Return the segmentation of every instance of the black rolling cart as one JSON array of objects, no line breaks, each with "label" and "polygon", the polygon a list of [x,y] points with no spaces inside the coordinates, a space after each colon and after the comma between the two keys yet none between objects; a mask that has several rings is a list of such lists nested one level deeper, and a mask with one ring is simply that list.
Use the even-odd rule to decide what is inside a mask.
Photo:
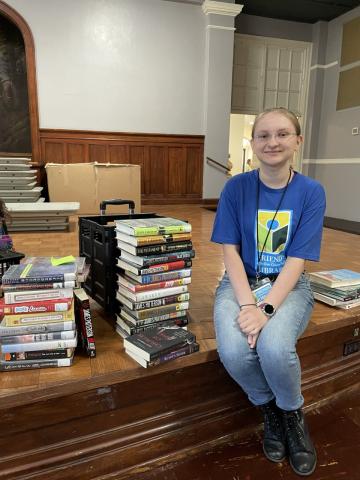
[{"label": "black rolling cart", "polygon": [[[117,312],[117,302],[116,298],[117,284],[117,272],[120,271],[116,264],[116,260],[119,255],[119,251],[117,247],[117,241],[115,237],[115,220],[127,219],[150,218],[161,218],[161,216],[153,213],[139,214],[134,213],[135,207],[135,203],[130,200],[113,199],[100,202],[100,216],[93,216],[79,217],[79,255],[86,258],[86,263],[90,264],[90,272],[85,282],[83,287],[90,297],[92,298],[104,308],[107,313],[114,314]],[[129,214],[106,215],[106,205],[129,205]]]},{"label": "black rolling cart", "polygon": [[26,256],[22,253],[13,251],[8,251],[4,252],[0,252],[0,283],[3,276],[7,269],[12,265],[14,265],[19,264],[21,259],[25,257]]}]

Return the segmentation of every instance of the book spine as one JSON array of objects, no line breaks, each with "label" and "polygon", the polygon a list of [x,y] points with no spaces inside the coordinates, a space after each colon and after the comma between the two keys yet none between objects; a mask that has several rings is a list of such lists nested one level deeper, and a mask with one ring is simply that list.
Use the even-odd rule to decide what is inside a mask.
[{"label": "book spine", "polygon": [[170,295],[170,296],[152,300],[132,303],[132,310],[139,310],[148,309],[156,307],[165,306],[171,304],[188,301],[190,297],[190,293],[184,293],[177,295]]},{"label": "book spine", "polygon": [[179,349],[171,351],[167,353],[159,355],[158,357],[149,362],[148,361],[148,366],[154,366],[180,357],[194,353],[198,351],[199,351],[199,346],[200,345],[195,342],[194,343],[185,345],[185,346]]},{"label": "book spine", "polygon": [[52,300],[46,301],[41,301],[32,303],[16,304],[4,305],[4,304],[0,306],[0,314],[5,315],[10,315],[24,313],[41,313],[54,312],[65,311],[69,310],[72,304],[72,299],[63,299],[65,300],[53,301]]},{"label": "book spine", "polygon": [[69,288],[73,288],[77,285],[75,281],[64,281],[66,282],[46,283],[24,283],[14,284],[16,283],[10,284],[2,285],[3,292],[23,291],[41,289],[50,289]]},{"label": "book spine", "polygon": [[187,310],[189,307],[189,302],[183,302],[179,303],[175,303],[158,307],[141,310],[134,311],[133,313],[135,317],[141,320],[147,318],[165,314],[168,313],[175,312],[181,310]]},{"label": "book spine", "polygon": [[28,343],[8,344],[2,344],[1,349],[2,353],[10,353],[27,352],[41,350],[49,350],[71,348],[75,348],[77,344],[77,337],[70,339],[60,340],[52,340],[37,342]]},{"label": "book spine", "polygon": [[67,358],[71,356],[74,350],[71,348],[67,348],[65,349],[43,350],[19,352],[10,352],[2,354],[2,360],[7,362],[8,361],[37,360],[48,359],[56,359]]},{"label": "book spine", "polygon": [[72,308],[65,312],[55,312],[47,314],[48,313],[31,314],[27,313],[14,315],[4,316],[5,325],[8,327],[10,326],[27,325],[32,325],[42,323],[50,323],[71,321],[74,320],[74,309]]},{"label": "book spine", "polygon": [[187,240],[191,240],[191,233],[185,233],[183,234],[176,234],[156,235],[139,237],[135,237],[137,246],[143,246],[149,244],[167,243],[178,242]]},{"label": "book spine", "polygon": [[135,302],[147,301],[169,296],[173,295],[177,295],[185,293],[189,290],[187,285],[176,287],[172,287],[153,290],[142,292],[135,294]]},{"label": "book spine", "polygon": [[[181,286],[191,284],[191,277],[187,277],[180,279],[168,280],[160,282],[156,282],[151,284],[134,284],[130,282],[122,276],[119,276],[119,283],[132,292],[136,294],[144,292],[149,292],[153,290],[163,289],[168,288]],[[152,297],[142,298],[145,299],[149,299]]]},{"label": "book spine", "polygon": [[72,358],[65,358],[63,359],[55,360],[37,361],[33,361],[11,362],[0,362],[0,371],[6,371],[21,370],[43,368],[60,367],[64,367],[71,366],[72,362]]},{"label": "book spine", "polygon": [[55,274],[45,275],[47,274],[40,276],[29,276],[23,277],[19,276],[15,277],[5,277],[2,281],[3,285],[22,284],[34,284],[63,283],[67,281],[74,281],[75,277],[72,275],[64,276],[64,274]]},{"label": "book spine", "polygon": [[38,301],[42,300],[63,299],[68,299],[73,297],[73,289],[58,289],[40,290],[26,291],[4,292],[4,300],[6,304],[10,304],[28,302]]},{"label": "book spine", "polygon": [[33,325],[14,326],[6,327],[0,326],[0,335],[1,337],[5,336],[18,335],[35,334],[47,332],[66,331],[70,330],[74,330],[75,326],[75,321],[64,321],[66,322],[53,323]]},{"label": "book spine", "polygon": [[187,326],[188,322],[187,318],[181,319],[176,319],[170,320],[154,323],[145,324],[140,326],[127,325],[125,321],[118,316],[117,324],[126,332],[131,335],[147,330],[161,326],[164,327],[169,327],[173,325],[178,325],[176,326],[182,327]]},{"label": "book spine", "polygon": [[186,225],[159,226],[143,227],[141,226],[137,227],[133,227],[132,231],[133,231],[134,236],[146,236],[159,235],[174,234],[187,233],[191,231],[191,224],[184,224]]},{"label": "book spine", "polygon": [[88,298],[84,300],[78,297],[75,292],[76,304],[76,316],[78,323],[78,328],[81,344],[84,350],[89,357],[96,357],[96,348],[94,335],[93,328],[92,317],[90,307],[90,303]]},{"label": "book spine", "polygon": [[173,262],[156,265],[146,268],[143,268],[139,270],[140,274],[143,275],[150,274],[154,274],[160,272],[164,272],[181,269],[186,268],[188,268],[192,266],[192,261],[190,260],[182,260],[174,262]]},{"label": "book spine", "polygon": [[158,282],[177,279],[189,276],[191,275],[191,269],[186,269],[184,270],[179,270],[167,272],[156,274],[137,276],[136,280],[143,284],[146,284]]},{"label": "book spine", "polygon": [[170,252],[190,250],[192,247],[192,243],[189,241],[181,243],[166,244],[160,245],[152,245],[140,247],[136,247],[136,254],[138,255],[142,255],[161,252]]},{"label": "book spine", "polygon": [[161,315],[150,317],[143,319],[138,319],[127,313],[128,312],[120,308],[120,315],[127,320],[137,326],[164,321],[172,319],[178,319],[176,318],[186,317],[186,310],[180,310],[175,312],[171,312]]},{"label": "book spine", "polygon": [[73,339],[75,336],[75,330],[69,330],[68,331],[64,331],[44,333],[37,334],[21,335],[16,335],[0,337],[0,343],[4,345],[16,344],[18,343],[25,344],[30,343],[43,342],[51,340],[62,340]]}]

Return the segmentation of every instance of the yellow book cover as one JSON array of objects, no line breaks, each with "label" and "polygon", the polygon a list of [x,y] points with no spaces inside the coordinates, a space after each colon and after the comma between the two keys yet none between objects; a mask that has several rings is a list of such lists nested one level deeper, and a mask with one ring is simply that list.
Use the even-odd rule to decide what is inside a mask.
[{"label": "yellow book cover", "polygon": [[4,315],[5,326],[31,325],[35,325],[41,323],[50,323],[59,322],[74,321],[74,302],[69,310],[62,312],[28,313],[9,315]]}]

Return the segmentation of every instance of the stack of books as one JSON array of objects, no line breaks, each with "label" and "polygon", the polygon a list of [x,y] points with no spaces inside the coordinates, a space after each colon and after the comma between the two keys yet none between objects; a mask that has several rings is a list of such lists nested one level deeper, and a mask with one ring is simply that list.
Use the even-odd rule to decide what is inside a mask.
[{"label": "stack of books", "polygon": [[199,351],[199,347],[194,334],[178,326],[164,327],[157,326],[152,329],[129,336],[124,339],[125,352],[141,365],[146,368],[152,366]]},{"label": "stack of books", "polygon": [[315,299],[332,306],[344,309],[348,309],[360,306],[360,273],[345,269],[340,269],[336,270],[332,270],[315,272],[309,274],[311,286]]},{"label": "stack of books", "polygon": [[23,264],[11,266],[2,277],[2,288],[4,295],[0,305],[0,312],[2,319],[0,326],[0,370],[15,370],[35,368],[70,366],[73,361],[74,351],[77,344],[77,336],[74,309],[73,293],[76,282],[78,263],[73,262],[54,266],[52,257],[33,257],[26,260]]},{"label": "stack of books", "polygon": [[191,224],[174,218],[157,218],[116,220],[116,235],[120,256],[117,262],[121,272],[118,276],[118,285],[117,296],[120,306],[116,329],[121,336],[126,337],[157,326],[171,326],[175,324],[181,327],[186,326],[188,322],[187,317],[190,295],[188,291],[188,286],[191,282],[191,273],[192,259],[196,253],[192,250],[191,233]]}]

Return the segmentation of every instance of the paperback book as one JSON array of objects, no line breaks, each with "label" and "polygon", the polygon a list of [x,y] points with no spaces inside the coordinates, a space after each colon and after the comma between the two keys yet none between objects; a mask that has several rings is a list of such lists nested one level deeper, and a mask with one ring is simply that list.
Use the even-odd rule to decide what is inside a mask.
[{"label": "paperback book", "polygon": [[127,243],[134,246],[140,246],[162,244],[166,244],[174,242],[182,242],[191,240],[191,233],[168,234],[162,235],[155,235],[142,237],[138,237],[121,233],[123,232],[116,231],[116,240]]},{"label": "paperback book", "polygon": [[187,317],[187,310],[181,310],[160,315],[143,319],[138,319],[132,316],[129,311],[122,308],[120,308],[119,315],[131,323],[136,326],[140,326],[164,321],[177,319]]},{"label": "paperback book", "polygon": [[118,292],[117,297],[120,303],[126,306],[131,310],[135,310],[152,309],[150,308],[165,306],[171,304],[188,301],[190,297],[190,293],[184,293],[177,295],[172,295],[151,300],[146,301],[134,302],[122,295],[121,292]]},{"label": "paperback book", "polygon": [[92,317],[89,298],[84,289],[81,288],[74,291],[75,307],[76,318],[77,322],[80,341],[81,345],[83,349],[89,357],[96,357],[96,348],[93,327]]},{"label": "paperback book", "polygon": [[179,270],[160,273],[156,274],[140,275],[136,275],[131,272],[126,271],[126,276],[127,276],[139,283],[143,284],[147,284],[165,281],[169,280],[182,278],[191,276],[191,268],[183,269]]},{"label": "paperback book", "polygon": [[6,362],[0,361],[0,371],[8,371],[21,370],[41,368],[62,367],[67,367],[72,365],[73,361],[73,356],[69,358],[59,359],[30,360],[24,361],[19,361],[11,362],[13,361]]},{"label": "paperback book", "polygon": [[162,288],[136,293],[131,292],[124,287],[119,284],[117,295],[118,300],[121,301],[120,295],[126,298],[134,303],[139,302],[160,299],[158,298],[167,297],[183,294],[188,292],[188,286],[184,285],[176,287]]},{"label": "paperback book", "polygon": [[150,274],[172,271],[186,268],[190,268],[192,265],[192,260],[180,260],[173,262],[153,265],[151,266],[143,266],[141,267],[123,260],[120,258],[117,262],[117,266],[122,269],[133,273],[140,276]]},{"label": "paperback book", "polygon": [[163,254],[167,254],[173,252],[185,251],[192,250],[192,241],[186,241],[171,243],[164,243],[151,245],[139,246],[135,246],[120,240],[117,235],[118,240],[117,243],[118,247],[122,252],[126,251],[134,256]]},{"label": "paperback book", "polygon": [[74,339],[76,331],[74,330],[66,330],[68,331],[63,331],[44,333],[35,334],[19,335],[13,335],[0,337],[0,344],[18,344],[22,343],[26,344],[28,343],[43,342],[51,340],[61,340]]},{"label": "paperback book", "polygon": [[148,267],[154,265],[164,264],[172,262],[177,262],[181,260],[191,260],[195,255],[194,250],[182,251],[159,255],[144,256],[134,255],[126,251],[122,250],[120,252],[120,260],[141,267]]},{"label": "paperback book", "polygon": [[30,360],[53,359],[70,358],[74,352],[74,348],[59,348],[61,349],[45,350],[28,351],[18,352],[12,352],[4,353],[0,356],[2,361],[17,361]]},{"label": "paperback book", "polygon": [[17,335],[36,334],[40,333],[53,332],[75,330],[75,320],[62,322],[46,323],[42,323],[34,325],[29,325],[9,326],[9,327],[5,325],[5,321],[4,318],[0,324],[0,337],[6,336]]},{"label": "paperback book", "polygon": [[116,230],[120,232],[138,237],[142,236],[159,235],[179,233],[191,232],[191,224],[188,223],[181,220],[169,217],[165,217],[157,218],[152,218],[128,219],[116,220],[115,221]]},{"label": "paperback book", "polygon": [[54,323],[72,321],[74,320],[74,305],[67,311],[63,312],[37,313],[22,313],[10,315],[5,315],[4,318],[5,324],[8,328],[10,326],[27,325],[32,325],[40,323],[44,324],[47,323]]},{"label": "paperback book", "polygon": [[31,303],[27,303],[5,304],[3,300],[4,299],[0,299],[0,315],[8,315],[24,313],[37,313],[56,312],[60,312],[69,310],[72,304],[72,298],[68,298],[61,300],[50,300],[38,301]]},{"label": "paperback book", "polygon": [[[123,287],[132,292],[137,294],[141,292],[150,292],[148,291],[163,289],[175,287],[189,285],[191,282],[191,276],[178,279],[168,280],[153,283],[149,284],[140,284],[133,280],[122,275],[118,275],[118,285]],[[155,297],[145,297],[148,298],[157,298]]]},{"label": "paperback book", "polygon": [[65,288],[73,288],[77,285],[75,281],[66,281],[64,282],[40,283],[23,283],[3,284],[1,289],[5,292],[12,292],[17,291],[15,292],[27,291],[31,290],[31,291],[39,289],[40,290],[56,289]]},{"label": "paperback book", "polygon": [[171,327],[158,327],[130,336],[124,340],[124,348],[136,354],[147,361],[151,361],[158,357],[162,354],[177,348],[181,348],[196,341],[195,335],[181,327],[173,326]]},{"label": "paperback book", "polygon": [[180,302],[171,304],[140,310],[129,310],[125,305],[120,309],[125,311],[136,319],[141,320],[151,317],[161,316],[166,314],[189,309],[189,302]]},{"label": "paperback book", "polygon": [[56,282],[75,281],[76,277],[77,267],[76,263],[65,264],[54,266],[51,262],[51,257],[41,257],[48,260],[47,261],[41,262],[36,261],[32,263],[23,263],[10,266],[3,276],[2,281],[2,285],[25,283],[49,283]]},{"label": "paperback book", "polygon": [[328,296],[315,292],[313,292],[314,298],[317,300],[327,304],[333,306],[340,308],[347,309],[354,308],[360,306],[360,299],[351,300],[349,301],[345,301],[337,300]]},{"label": "paperback book", "polygon": [[28,352],[32,351],[45,350],[50,350],[71,348],[75,348],[77,344],[77,337],[76,334],[74,338],[68,339],[61,340],[61,339],[56,340],[38,341],[27,343],[7,344],[1,343],[1,351],[4,355],[4,353]]},{"label": "paperback book", "polygon": [[21,303],[25,303],[43,300],[51,300],[66,299],[73,298],[73,288],[59,288],[57,289],[40,290],[18,291],[8,292],[4,292],[4,302],[7,304]]},{"label": "paperback book", "polygon": [[326,285],[330,287],[350,286],[357,285],[360,287],[360,273],[351,270],[345,269],[340,269],[336,270],[322,271],[309,273],[310,280],[314,283],[318,283]]},{"label": "paperback book", "polygon": [[125,352],[138,363],[143,367],[146,368],[158,365],[193,353],[199,351],[199,344],[195,342],[194,343],[188,344],[183,347],[160,355],[155,359],[151,361],[147,361],[137,354],[130,350],[125,349]]},{"label": "paperback book", "polygon": [[313,291],[318,293],[323,294],[332,298],[343,301],[347,301],[356,299],[360,297],[360,289],[354,289],[351,287],[343,287],[335,288],[327,287],[321,284],[315,284],[311,282],[311,287]]},{"label": "paperback book", "polygon": [[160,326],[163,327],[169,327],[175,325],[181,327],[185,327],[188,323],[187,317],[160,322],[147,324],[138,326],[133,324],[120,316],[117,315],[116,328],[120,327],[123,332],[117,330],[117,334],[118,333],[123,336],[122,332],[126,333],[126,337],[146,330],[150,328],[155,328]]}]

